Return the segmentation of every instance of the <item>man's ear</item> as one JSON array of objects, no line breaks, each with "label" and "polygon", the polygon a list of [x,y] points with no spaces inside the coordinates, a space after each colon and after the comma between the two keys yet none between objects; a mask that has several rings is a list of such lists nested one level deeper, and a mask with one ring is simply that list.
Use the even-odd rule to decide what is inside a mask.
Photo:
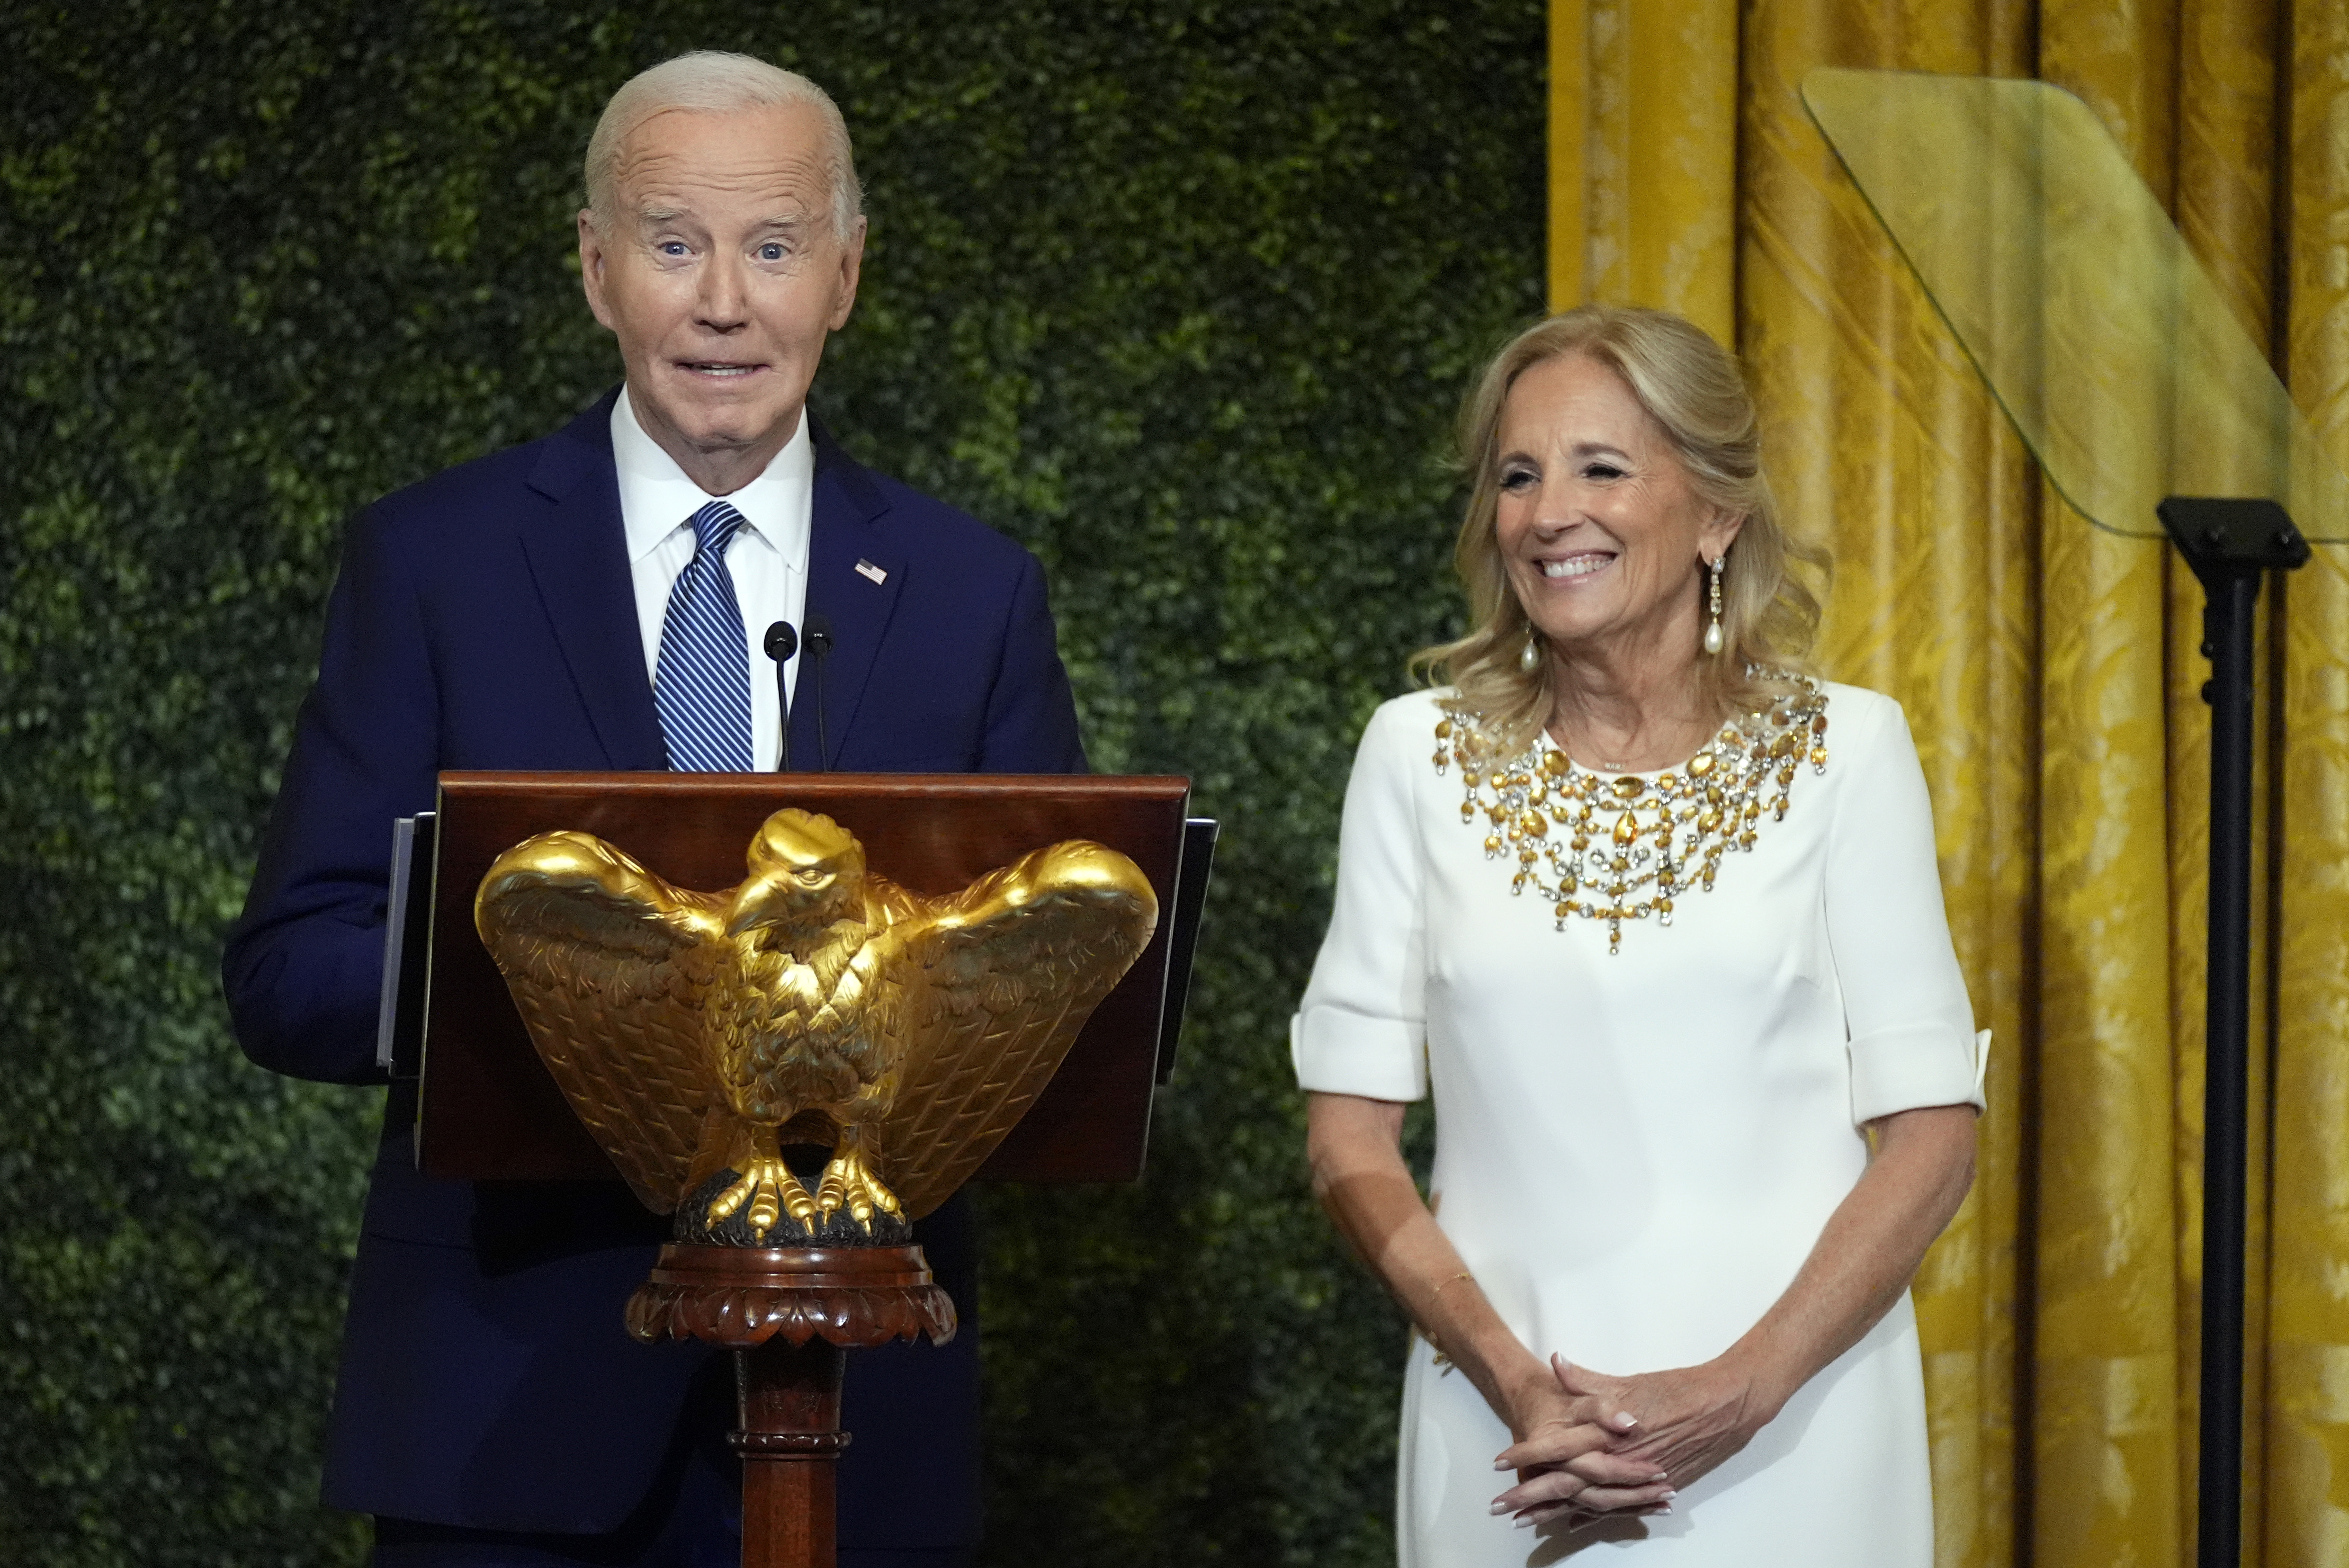
[{"label": "man's ear", "polygon": [[829,325],[829,331],[837,332],[843,327],[853,310],[860,280],[862,254],[867,232],[867,220],[860,214],[847,241],[843,244],[833,309]]},{"label": "man's ear", "polygon": [[612,323],[604,291],[606,253],[591,209],[582,209],[577,216],[579,255],[583,288],[592,312],[600,324],[609,330]]}]

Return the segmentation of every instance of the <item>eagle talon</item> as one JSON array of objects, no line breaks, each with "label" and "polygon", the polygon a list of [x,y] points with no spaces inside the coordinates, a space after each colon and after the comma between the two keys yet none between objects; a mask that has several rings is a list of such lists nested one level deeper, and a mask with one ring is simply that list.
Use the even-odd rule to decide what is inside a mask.
[{"label": "eagle talon", "polygon": [[867,1169],[860,1154],[843,1151],[828,1163],[822,1179],[814,1205],[821,1218],[828,1220],[833,1212],[843,1209],[870,1234],[876,1211],[902,1217],[902,1208],[896,1197]]},{"label": "eagle talon", "polygon": [[744,1219],[754,1238],[763,1241],[786,1213],[803,1228],[812,1230],[818,1206],[781,1159],[763,1155],[752,1157],[738,1173],[738,1180],[712,1201],[707,1212],[707,1223],[712,1228],[747,1205]]}]

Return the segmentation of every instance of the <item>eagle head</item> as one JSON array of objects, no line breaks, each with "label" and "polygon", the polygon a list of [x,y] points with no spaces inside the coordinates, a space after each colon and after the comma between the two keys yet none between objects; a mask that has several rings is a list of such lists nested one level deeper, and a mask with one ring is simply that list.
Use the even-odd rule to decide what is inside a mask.
[{"label": "eagle head", "polygon": [[787,809],[771,815],[751,842],[747,857],[750,877],[734,891],[726,925],[729,937],[771,932],[781,938],[815,934],[843,918],[853,918],[859,913],[865,864],[863,849],[855,839],[829,818],[796,809]]}]

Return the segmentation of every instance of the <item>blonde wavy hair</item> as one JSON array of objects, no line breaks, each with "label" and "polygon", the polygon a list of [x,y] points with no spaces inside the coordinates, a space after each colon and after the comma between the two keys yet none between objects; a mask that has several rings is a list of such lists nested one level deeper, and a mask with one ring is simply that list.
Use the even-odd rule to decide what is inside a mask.
[{"label": "blonde wavy hair", "polygon": [[[1537,365],[1568,355],[1583,355],[1615,371],[1662,432],[1701,500],[1744,518],[1725,562],[1723,583],[1723,652],[1699,663],[1702,694],[1720,717],[1760,712],[1792,689],[1789,676],[1811,674],[1807,656],[1820,614],[1818,599],[1793,571],[1797,562],[1825,577],[1830,562],[1823,548],[1790,538],[1782,527],[1761,462],[1757,414],[1737,364],[1707,333],[1682,316],[1650,309],[1590,304],[1549,318],[1516,334],[1491,360],[1462,407],[1458,458],[1473,487],[1454,550],[1454,564],[1469,601],[1472,628],[1463,638],[1417,651],[1409,666],[1422,682],[1457,688],[1450,707],[1471,717],[1508,754],[1530,745],[1551,714],[1547,659],[1529,674],[1519,667],[1520,653],[1534,630],[1507,578],[1497,537],[1497,439],[1508,394],[1518,376]],[[1692,563],[1691,592],[1704,593],[1704,573]]]}]

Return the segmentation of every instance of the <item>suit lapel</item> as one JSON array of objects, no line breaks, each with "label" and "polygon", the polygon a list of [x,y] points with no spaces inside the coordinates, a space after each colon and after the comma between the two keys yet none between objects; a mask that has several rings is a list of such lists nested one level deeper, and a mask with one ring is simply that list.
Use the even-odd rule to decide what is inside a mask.
[{"label": "suit lapel", "polygon": [[593,726],[613,769],[662,770],[667,764],[644,659],[608,429],[616,388],[547,442],[527,482],[535,495],[520,528],[523,547],[540,598]]},{"label": "suit lapel", "polygon": [[[908,562],[876,525],[889,503],[870,475],[843,451],[810,411],[814,456],[806,613],[828,617],[835,644],[822,665],[826,769],[835,765],[851,730],[879,647],[896,605]],[[815,683],[817,661],[802,656],[795,683],[791,727],[793,756],[814,756],[817,744]]]}]

